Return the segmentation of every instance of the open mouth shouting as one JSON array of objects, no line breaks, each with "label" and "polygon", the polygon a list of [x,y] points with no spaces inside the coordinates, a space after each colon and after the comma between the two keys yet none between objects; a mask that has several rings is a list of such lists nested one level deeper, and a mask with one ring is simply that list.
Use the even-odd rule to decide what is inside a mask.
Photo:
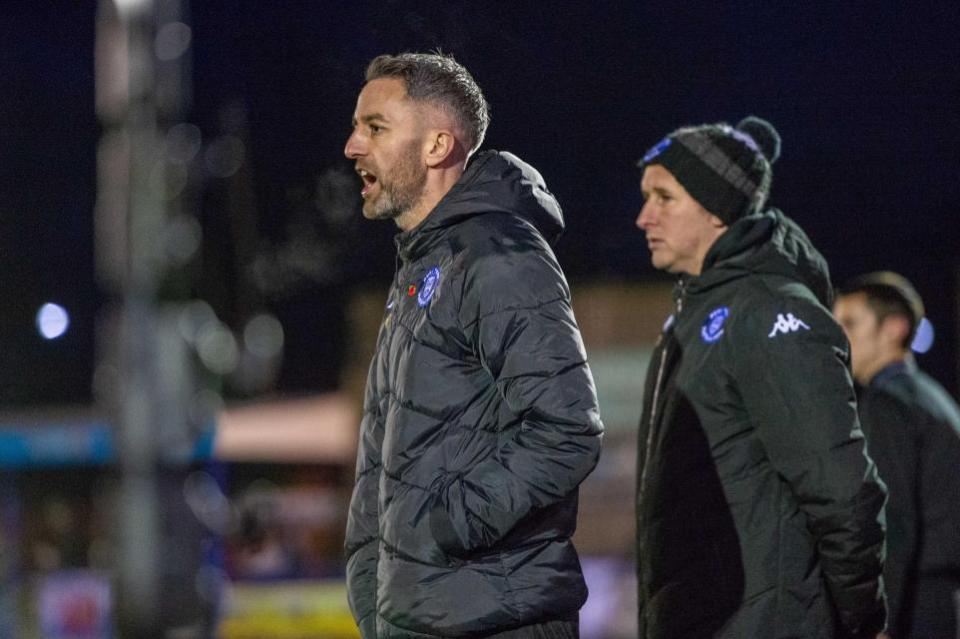
[{"label": "open mouth shouting", "polygon": [[360,175],[363,181],[363,187],[361,191],[361,195],[364,199],[369,195],[374,185],[377,181],[377,179],[375,175],[365,169],[357,169],[358,174]]}]

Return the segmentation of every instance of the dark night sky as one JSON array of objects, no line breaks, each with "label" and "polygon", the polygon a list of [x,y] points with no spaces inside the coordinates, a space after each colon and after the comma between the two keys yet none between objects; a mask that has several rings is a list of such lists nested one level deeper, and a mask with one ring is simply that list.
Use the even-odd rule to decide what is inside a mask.
[{"label": "dark night sky", "polygon": [[[282,244],[298,214],[308,212],[319,177],[332,169],[349,170],[342,149],[365,63],[378,53],[441,48],[464,62],[484,89],[494,114],[486,146],[514,151],[540,170],[566,210],[568,228],[557,249],[561,262],[573,281],[636,280],[654,276],[641,234],[632,224],[641,203],[633,161],[668,131],[685,124],[738,119],[753,112],[774,122],[783,139],[783,154],[775,166],[771,202],[799,221],[830,262],[836,283],[864,270],[896,269],[916,282],[938,332],[938,343],[920,362],[956,392],[957,281],[960,276],[960,226],[955,220],[960,192],[960,7],[954,2],[873,6],[845,3],[810,10],[790,3],[724,3],[709,11],[690,3],[514,3],[424,2],[342,3],[221,1],[192,3],[194,102],[188,119],[213,136],[225,104],[240,103],[246,110],[250,179],[261,237]],[[0,259],[3,270],[2,338],[4,402],[81,401],[87,399],[97,293],[93,277],[92,221],[96,177],[95,146],[100,131],[93,109],[94,2],[18,2],[6,7],[0,22]],[[328,388],[335,382],[342,333],[341,308],[356,286],[386,286],[394,263],[391,225],[355,222],[319,230],[331,246],[330,277],[262,299],[287,323],[289,355],[281,387],[291,392]],[[76,324],[64,339],[46,344],[36,336],[31,319],[40,302],[53,297],[73,311]],[[202,215],[209,242],[220,242],[225,184],[210,182]],[[208,264],[200,291],[216,289],[218,270]],[[243,287],[235,276],[226,276],[225,290]],[[219,260],[229,262],[230,251],[220,248]]]}]

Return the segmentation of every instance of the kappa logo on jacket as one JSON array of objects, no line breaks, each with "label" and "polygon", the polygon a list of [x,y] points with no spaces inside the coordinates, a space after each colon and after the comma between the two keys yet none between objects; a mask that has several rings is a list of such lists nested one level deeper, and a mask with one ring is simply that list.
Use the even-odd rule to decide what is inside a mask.
[{"label": "kappa logo on jacket", "polygon": [[801,329],[810,330],[810,327],[800,319],[795,317],[792,313],[787,313],[786,316],[779,314],[768,337],[773,338],[780,334],[784,334],[792,332],[796,332]]}]

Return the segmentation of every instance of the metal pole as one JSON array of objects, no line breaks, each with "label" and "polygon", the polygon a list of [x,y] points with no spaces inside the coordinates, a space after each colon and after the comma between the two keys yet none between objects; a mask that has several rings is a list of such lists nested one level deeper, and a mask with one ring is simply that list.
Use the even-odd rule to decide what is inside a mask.
[{"label": "metal pole", "polygon": [[120,638],[152,639],[165,636],[163,608],[164,575],[171,571],[161,563],[165,548],[163,488],[170,456],[163,446],[183,440],[187,430],[182,411],[170,408],[186,406],[190,398],[188,357],[184,349],[170,347],[169,313],[163,313],[158,295],[167,266],[164,241],[171,205],[165,198],[163,128],[179,115],[182,74],[168,62],[159,66],[153,49],[158,28],[169,15],[179,16],[180,0],[99,0],[97,24],[97,111],[105,129],[98,153],[97,262],[101,285],[119,308],[118,334],[104,336],[114,354],[116,381],[108,399],[115,417],[120,479],[117,502],[118,553],[116,559],[117,624]]}]

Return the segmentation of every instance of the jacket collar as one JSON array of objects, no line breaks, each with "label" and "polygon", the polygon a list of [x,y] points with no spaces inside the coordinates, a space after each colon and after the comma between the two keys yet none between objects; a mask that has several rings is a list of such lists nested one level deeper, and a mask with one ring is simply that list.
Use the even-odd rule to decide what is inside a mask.
[{"label": "jacket collar", "polygon": [[869,383],[870,388],[882,387],[890,381],[899,376],[912,374],[916,372],[917,368],[916,362],[912,356],[908,355],[905,359],[889,364],[873,376]]},{"label": "jacket collar", "polygon": [[395,239],[399,257],[405,262],[414,261],[429,252],[444,234],[439,231],[475,216],[493,213],[505,213],[520,217],[536,227],[549,242],[554,242],[564,228],[563,216],[559,204],[547,188],[541,175],[531,166],[510,153],[491,151],[480,152],[471,160],[462,176],[444,196],[433,210],[414,228],[398,234]]},{"label": "jacket collar", "polygon": [[803,230],[792,220],[776,209],[771,209],[765,212],[749,215],[735,222],[712,245],[704,259],[704,266],[699,276],[687,278],[688,282],[687,288],[691,294],[702,292],[730,281],[751,275],[770,275],[798,281],[810,289],[821,303],[828,307],[832,304],[833,293],[826,261],[813,245]]}]

